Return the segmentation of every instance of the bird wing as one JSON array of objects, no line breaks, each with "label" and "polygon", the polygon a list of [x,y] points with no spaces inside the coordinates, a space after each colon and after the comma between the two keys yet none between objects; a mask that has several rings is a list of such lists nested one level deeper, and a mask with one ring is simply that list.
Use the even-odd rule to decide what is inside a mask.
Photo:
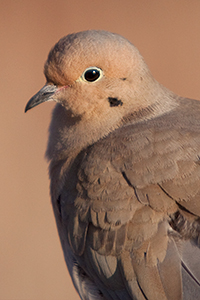
[{"label": "bird wing", "polygon": [[[179,121],[176,119],[182,115],[176,111],[163,117],[136,124],[128,124],[110,134],[107,138],[101,140],[80,153],[69,174],[75,174],[70,186],[66,183],[61,194],[59,203],[64,230],[70,245],[78,260],[90,278],[96,282],[107,299],[146,299],[150,300],[163,299],[191,299],[196,293],[200,293],[200,266],[197,257],[200,253],[199,246],[199,229],[200,203],[199,199],[200,187],[198,183],[200,178],[200,168],[199,164],[200,144],[199,127],[194,124],[189,127],[186,120]],[[186,109],[184,116],[188,119]],[[190,280],[195,288],[191,287]],[[87,261],[87,267],[84,262]]]}]

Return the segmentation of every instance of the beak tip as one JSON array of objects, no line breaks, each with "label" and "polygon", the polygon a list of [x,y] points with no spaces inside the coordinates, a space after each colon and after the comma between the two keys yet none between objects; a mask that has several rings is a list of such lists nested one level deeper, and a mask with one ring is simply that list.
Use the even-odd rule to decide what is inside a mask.
[{"label": "beak tip", "polygon": [[31,106],[32,102],[33,101],[28,101],[28,102],[25,107],[24,112],[25,113],[30,109],[32,108],[32,104]]},{"label": "beak tip", "polygon": [[32,108],[44,102],[49,101],[54,94],[57,90],[57,86],[53,85],[47,85],[47,84],[33,96],[28,102],[25,108],[25,113]]}]

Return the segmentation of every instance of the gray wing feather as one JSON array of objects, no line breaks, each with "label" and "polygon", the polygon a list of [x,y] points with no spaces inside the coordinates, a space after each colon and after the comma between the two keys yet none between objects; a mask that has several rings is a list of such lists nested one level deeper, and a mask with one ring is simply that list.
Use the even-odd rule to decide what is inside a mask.
[{"label": "gray wing feather", "polygon": [[[200,215],[200,203],[199,199],[200,187],[198,183],[200,179],[200,167],[199,163],[200,147],[199,129],[194,123],[192,128],[187,123],[176,122],[176,114],[172,115],[155,120],[134,125],[125,126],[115,131],[106,138],[87,148],[84,155],[76,165],[76,180],[74,187],[65,185],[61,194],[64,226],[75,258],[91,280],[96,284],[107,299],[137,299],[141,300],[182,299],[182,284],[184,299],[188,299],[187,294],[195,295],[200,294],[199,281],[199,268],[195,266],[200,253],[199,246],[199,227],[195,225]],[[179,246],[182,238],[186,240],[193,239],[195,243],[193,248],[186,246],[183,252]],[[189,226],[182,226],[176,217],[177,211],[183,218]],[[192,280],[194,287],[194,291],[184,287],[189,285]],[[193,261],[189,261],[186,257],[190,257],[192,252],[195,253]],[[72,199],[67,203],[67,193]]]}]

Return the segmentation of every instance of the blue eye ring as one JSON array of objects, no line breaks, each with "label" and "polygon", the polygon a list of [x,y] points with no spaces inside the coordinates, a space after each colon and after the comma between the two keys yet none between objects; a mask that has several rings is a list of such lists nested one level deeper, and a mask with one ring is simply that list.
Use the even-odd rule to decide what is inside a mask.
[{"label": "blue eye ring", "polygon": [[86,69],[85,70],[83,73],[81,77],[83,81],[93,83],[91,82],[95,82],[99,80],[103,77],[103,72],[100,68],[96,67],[90,67]]}]

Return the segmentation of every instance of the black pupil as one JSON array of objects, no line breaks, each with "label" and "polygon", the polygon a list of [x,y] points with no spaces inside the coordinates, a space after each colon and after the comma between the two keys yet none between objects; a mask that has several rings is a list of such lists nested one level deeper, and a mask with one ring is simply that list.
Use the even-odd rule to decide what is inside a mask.
[{"label": "black pupil", "polygon": [[91,70],[87,70],[84,75],[85,79],[90,82],[92,82],[98,79],[100,75],[100,71],[96,69],[89,69]]}]

